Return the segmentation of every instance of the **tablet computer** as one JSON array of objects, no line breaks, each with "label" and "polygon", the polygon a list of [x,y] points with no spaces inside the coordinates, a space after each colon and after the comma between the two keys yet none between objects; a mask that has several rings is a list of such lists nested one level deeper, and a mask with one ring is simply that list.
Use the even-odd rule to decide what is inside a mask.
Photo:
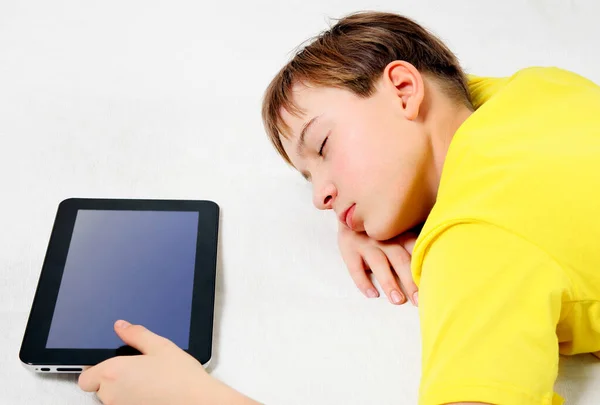
[{"label": "tablet computer", "polygon": [[134,324],[141,324],[154,332],[171,340],[206,366],[211,358],[219,217],[219,207],[211,201],[110,199],[67,199],[59,205],[19,355],[23,364],[33,371],[76,373],[114,356],[140,354],[134,349],[125,345],[113,331],[115,320],[124,319]]}]

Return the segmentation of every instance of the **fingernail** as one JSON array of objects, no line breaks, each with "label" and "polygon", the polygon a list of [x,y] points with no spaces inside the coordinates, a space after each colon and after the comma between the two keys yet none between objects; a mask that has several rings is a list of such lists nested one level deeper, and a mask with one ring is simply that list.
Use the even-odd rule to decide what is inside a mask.
[{"label": "fingernail", "polygon": [[367,296],[370,298],[375,298],[379,296],[378,292],[374,289],[371,289],[367,290]]},{"label": "fingernail", "polygon": [[392,290],[391,297],[392,301],[394,304],[398,304],[401,303],[402,299],[402,297],[398,291],[394,290],[393,292]]},{"label": "fingernail", "polygon": [[413,304],[416,306],[418,306],[418,292],[415,292],[413,295]]},{"label": "fingernail", "polygon": [[120,321],[117,321],[115,326],[119,329],[123,329],[131,325],[130,323],[123,320],[118,320]]}]

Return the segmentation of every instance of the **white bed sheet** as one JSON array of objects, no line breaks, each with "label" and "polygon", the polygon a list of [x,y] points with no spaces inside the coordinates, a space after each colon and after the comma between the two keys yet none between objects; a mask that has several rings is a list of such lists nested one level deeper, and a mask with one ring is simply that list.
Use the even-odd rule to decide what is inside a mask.
[{"label": "white bed sheet", "polygon": [[[213,374],[241,391],[269,404],[416,404],[419,375],[420,344],[417,310],[409,306],[395,307],[383,300],[366,300],[355,289],[337,252],[335,217],[312,209],[309,185],[282,163],[268,143],[260,123],[260,103],[264,87],[300,42],[326,28],[326,18],[364,9],[396,11],[417,19],[445,39],[471,74],[508,75],[520,68],[535,65],[554,65],[567,68],[600,82],[598,48],[600,4],[593,0],[467,1],[437,2],[397,0],[365,1],[310,0],[237,2],[155,1],[130,0],[94,2],[36,0],[0,3],[0,170],[2,193],[0,220],[0,404],[94,404],[95,398],[79,390],[74,376],[36,376],[19,364],[18,352],[58,202],[69,196],[214,199],[222,208]],[[600,365],[589,356],[562,359],[557,389],[571,404],[594,405],[600,403]]]}]

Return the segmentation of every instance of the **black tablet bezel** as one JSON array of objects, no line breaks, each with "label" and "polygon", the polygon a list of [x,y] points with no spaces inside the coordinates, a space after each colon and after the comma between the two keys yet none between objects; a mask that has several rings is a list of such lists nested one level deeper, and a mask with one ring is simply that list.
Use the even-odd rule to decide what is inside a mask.
[{"label": "black tablet bezel", "polygon": [[22,362],[29,365],[65,365],[92,366],[114,356],[140,354],[134,349],[126,345],[116,349],[49,349],[45,348],[77,213],[79,209],[94,210],[176,211],[190,211],[199,213],[197,246],[192,301],[189,347],[186,351],[204,365],[211,359],[213,327],[219,220],[219,207],[214,201],[198,200],[87,199],[71,198],[60,203],[51,235],[19,355]]}]

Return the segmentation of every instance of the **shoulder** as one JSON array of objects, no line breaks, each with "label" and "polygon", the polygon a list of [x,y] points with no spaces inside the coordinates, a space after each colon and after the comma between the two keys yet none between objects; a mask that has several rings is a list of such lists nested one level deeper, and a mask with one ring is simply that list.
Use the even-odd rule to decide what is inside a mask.
[{"label": "shoulder", "polygon": [[496,95],[506,88],[512,89],[530,85],[533,86],[545,86],[548,88],[567,85],[572,85],[596,88],[598,87],[594,82],[574,72],[557,67],[547,67],[535,66],[521,69],[508,76],[484,76],[472,74],[467,74],[468,86],[473,106],[477,110]]},{"label": "shoulder", "polygon": [[544,269],[553,268],[557,270],[560,268],[550,254],[526,237],[513,230],[485,221],[463,219],[459,221],[448,221],[436,227],[429,229],[425,228],[417,241],[412,255],[413,276],[420,281],[423,273],[430,272],[428,279],[435,273],[436,282],[447,286],[454,283],[467,284],[466,278],[480,276],[485,272],[489,276],[494,275],[499,280],[504,277],[513,278],[508,274],[512,272],[517,279],[525,273],[530,273],[535,269]]}]

